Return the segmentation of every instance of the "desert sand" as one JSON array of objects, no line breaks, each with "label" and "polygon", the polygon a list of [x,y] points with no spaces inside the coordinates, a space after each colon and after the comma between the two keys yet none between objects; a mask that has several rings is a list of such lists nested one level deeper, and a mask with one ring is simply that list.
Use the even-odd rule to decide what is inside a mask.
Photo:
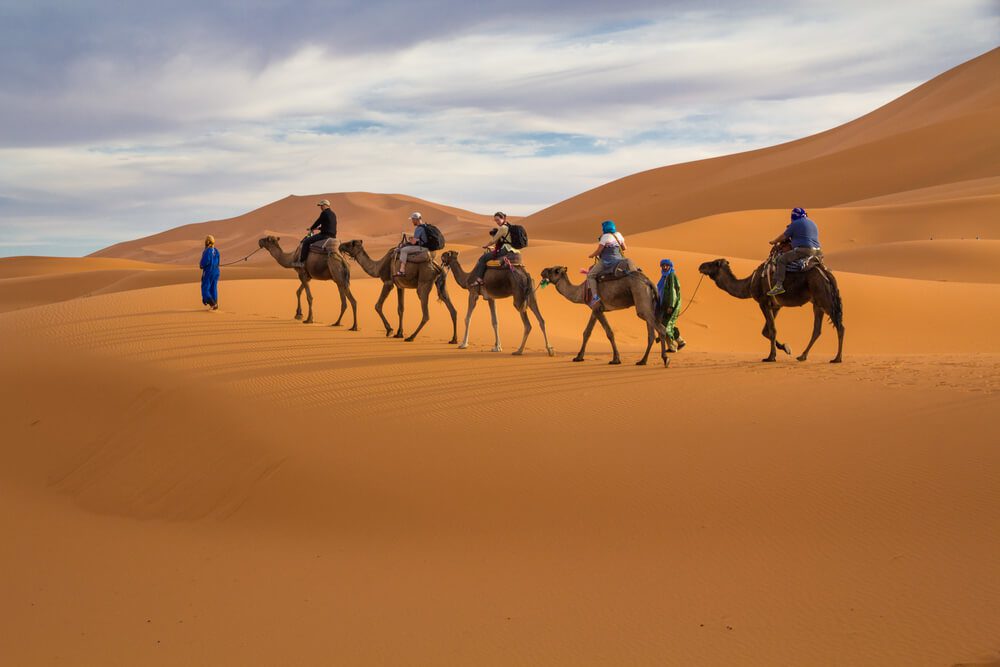
[{"label": "desert sand", "polygon": [[[529,271],[564,264],[579,283],[597,221],[613,216],[631,241],[630,255],[651,275],[664,255],[675,260],[689,309],[679,323],[689,344],[669,366],[636,367],[646,330],[631,312],[610,314],[625,364],[612,368],[607,340],[595,332],[584,363],[572,363],[589,312],[546,287],[536,291],[557,356],[547,357],[536,326],[523,357],[512,357],[522,327],[509,301],[498,305],[504,352],[493,354],[487,307],[479,304],[468,351],[446,344],[452,329],[443,305],[432,303],[430,323],[414,343],[385,338],[372,307],[381,285],[353,269],[361,331],[329,327],[338,311],[334,285],[315,286],[317,324],[293,321],[296,279],[262,253],[223,272],[218,313],[200,308],[195,264],[203,234],[215,233],[226,261],[247,255],[265,232],[296,238],[320,197],[332,200],[344,238],[363,238],[374,252],[390,245],[414,207],[443,228],[468,267],[489,225],[489,212],[480,215],[399,195],[329,193],[287,198],[232,220],[188,225],[76,259],[0,259],[3,466],[0,663],[16,665],[336,664],[537,665],[1000,665],[1000,508],[998,414],[1000,407],[1000,123],[1000,51],[993,51],[840,128],[782,146],[632,175],[527,217]],[[759,363],[767,349],[756,304],[734,299],[697,274],[698,263],[727,256],[739,277],[756,267],[793,205],[805,205],[818,224],[845,303],[845,363],[830,366],[837,338],[828,323],[808,362]],[[785,309],[778,320],[779,334],[797,353],[808,340],[812,312]],[[461,332],[467,293],[448,278]],[[411,291],[404,322],[409,333],[420,317]]]}]

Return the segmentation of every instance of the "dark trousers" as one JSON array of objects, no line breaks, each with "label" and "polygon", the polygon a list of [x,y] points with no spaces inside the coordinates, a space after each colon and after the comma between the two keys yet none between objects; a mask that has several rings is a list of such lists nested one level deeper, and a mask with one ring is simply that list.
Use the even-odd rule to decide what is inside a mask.
[{"label": "dark trousers", "polygon": [[333,238],[332,235],[320,233],[308,237],[303,240],[301,248],[301,253],[299,261],[304,263],[308,257],[310,246],[313,244],[329,238]]},{"label": "dark trousers", "polygon": [[512,253],[502,250],[495,254],[491,251],[488,251],[481,256],[472,270],[469,275],[468,284],[472,284],[475,280],[480,280],[484,277],[487,266],[487,262],[507,256]]},{"label": "dark trousers", "polygon": [[782,285],[785,278],[788,264],[797,260],[806,258],[815,255],[819,252],[819,248],[803,247],[798,247],[779,255],[776,259],[776,267],[774,279],[775,285]]}]

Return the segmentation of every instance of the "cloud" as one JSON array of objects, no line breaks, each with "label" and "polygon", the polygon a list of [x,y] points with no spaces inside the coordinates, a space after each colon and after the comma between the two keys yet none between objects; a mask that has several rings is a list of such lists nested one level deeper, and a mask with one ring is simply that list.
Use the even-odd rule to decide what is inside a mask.
[{"label": "cloud", "polygon": [[180,224],[238,214],[286,195],[351,190],[401,192],[485,212],[499,208],[523,215],[615,178],[652,167],[770,145],[821,131],[866,113],[932,76],[994,46],[1000,27],[997,6],[989,1],[882,3],[778,3],[693,2],[557,3],[409,3],[283,2],[133,4],[91,2],[35,4],[0,0],[0,226],[29,230],[59,228],[70,206],[75,227],[90,231],[73,242],[79,252]]}]

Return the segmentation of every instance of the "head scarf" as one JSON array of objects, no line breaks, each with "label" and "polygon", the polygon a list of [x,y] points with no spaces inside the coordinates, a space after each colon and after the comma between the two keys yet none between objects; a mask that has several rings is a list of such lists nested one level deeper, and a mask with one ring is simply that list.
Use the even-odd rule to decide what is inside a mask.
[{"label": "head scarf", "polygon": [[602,233],[608,234],[608,233],[612,234],[616,233],[616,226],[613,220],[607,220],[602,223]]},{"label": "head scarf", "polygon": [[791,211],[791,220],[794,221],[807,216],[806,212],[803,208],[797,207]]},{"label": "head scarf", "polygon": [[[657,284],[657,293],[659,299],[662,303],[664,294],[664,289],[669,278],[674,272],[674,268],[672,260],[668,259],[661,259],[660,263],[661,269],[661,276]],[[665,264],[670,266],[666,269],[662,269]]]},{"label": "head scarf", "polygon": [[205,246],[208,247],[214,247],[215,243],[215,238],[211,235],[207,235],[205,239]]}]

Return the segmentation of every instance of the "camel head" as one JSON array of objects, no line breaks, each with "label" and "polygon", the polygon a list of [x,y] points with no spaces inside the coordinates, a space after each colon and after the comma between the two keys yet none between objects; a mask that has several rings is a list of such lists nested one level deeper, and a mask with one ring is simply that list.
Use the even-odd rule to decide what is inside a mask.
[{"label": "camel head", "polygon": [[263,238],[259,239],[258,244],[260,248],[271,247],[278,247],[278,242],[280,239],[280,237],[270,235]]},{"label": "camel head", "polygon": [[552,267],[546,268],[541,271],[542,280],[548,283],[555,283],[567,276],[568,270],[567,266],[556,266]]},{"label": "camel head", "polygon": [[356,258],[363,248],[363,242],[360,240],[352,240],[342,243],[339,247],[340,252],[347,255],[353,259]]},{"label": "camel head", "polygon": [[441,257],[441,262],[443,266],[449,266],[456,261],[458,256],[458,251],[450,250],[443,253]]},{"label": "camel head", "polygon": [[729,260],[722,258],[707,262],[702,263],[699,267],[699,272],[709,277],[714,280],[730,267]]}]

